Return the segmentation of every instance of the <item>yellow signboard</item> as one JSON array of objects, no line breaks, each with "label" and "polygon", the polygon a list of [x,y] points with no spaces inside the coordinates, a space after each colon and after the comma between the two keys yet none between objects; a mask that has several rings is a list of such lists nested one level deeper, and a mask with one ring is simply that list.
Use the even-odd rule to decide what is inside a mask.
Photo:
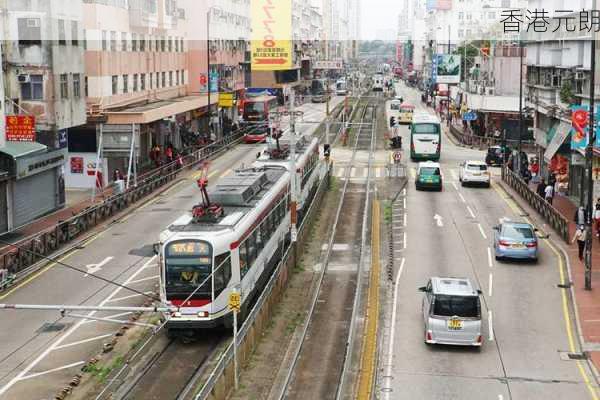
[{"label": "yellow signboard", "polygon": [[251,13],[252,25],[251,48],[251,69],[255,71],[269,71],[290,69],[292,66],[292,33],[291,29],[292,23],[292,0],[251,0]]},{"label": "yellow signboard", "polygon": [[240,293],[235,292],[231,292],[229,296],[229,310],[238,312],[240,311],[241,301],[241,297]]},{"label": "yellow signboard", "polygon": [[218,103],[219,107],[225,108],[229,108],[233,107],[234,98],[234,94],[232,93],[219,93],[219,98]]}]

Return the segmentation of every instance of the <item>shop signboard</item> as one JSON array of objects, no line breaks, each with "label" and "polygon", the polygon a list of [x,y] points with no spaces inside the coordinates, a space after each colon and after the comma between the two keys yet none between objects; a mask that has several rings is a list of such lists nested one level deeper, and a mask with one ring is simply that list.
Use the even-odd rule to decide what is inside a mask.
[{"label": "shop signboard", "polygon": [[56,167],[64,165],[67,158],[67,149],[60,149],[58,150],[52,151],[38,155],[27,157],[18,158],[16,161],[16,174],[18,180]]},{"label": "shop signboard", "polygon": [[313,68],[315,69],[328,70],[339,70],[343,69],[343,61],[340,59],[336,60],[324,60],[314,61],[314,65]]},{"label": "shop signboard", "polygon": [[[570,132],[571,136],[571,149],[574,150],[584,149],[588,145],[589,129],[589,106],[585,105],[578,105],[574,106],[571,106],[571,128]],[[595,130],[596,134],[594,145],[596,148],[600,147],[600,135],[598,135],[600,123],[600,106],[597,106],[595,111],[594,120],[596,126]]]},{"label": "shop signboard", "polygon": [[232,92],[228,93],[219,93],[219,98],[218,103],[219,107],[225,108],[229,108],[233,107],[234,101],[234,94],[235,93]]},{"label": "shop signboard", "polygon": [[6,124],[6,141],[29,142],[33,142],[36,140],[35,127],[35,116],[17,115],[8,115],[5,120]]},{"label": "shop signboard", "polygon": [[279,0],[275,2],[271,0],[251,0],[251,19],[252,23],[251,48],[251,69],[254,71],[271,71],[292,69],[292,33],[291,29],[292,25],[292,0]]}]

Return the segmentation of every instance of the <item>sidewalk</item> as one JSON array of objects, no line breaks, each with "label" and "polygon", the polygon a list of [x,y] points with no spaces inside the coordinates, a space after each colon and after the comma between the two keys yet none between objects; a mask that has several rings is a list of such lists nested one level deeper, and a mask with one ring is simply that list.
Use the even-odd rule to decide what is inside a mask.
[{"label": "sidewalk", "polygon": [[[553,230],[551,236],[555,238],[554,242],[564,254],[570,275],[565,278],[567,282],[571,280],[571,292],[574,296],[573,301],[575,316],[575,322],[580,330],[578,337],[582,351],[588,352],[592,363],[595,369],[596,381],[600,378],[597,373],[600,368],[600,240],[594,239],[592,249],[592,291],[584,290],[584,263],[579,260],[577,245],[563,242]],[[551,229],[540,215],[529,206],[515,191],[502,181],[498,180],[501,186],[523,210],[527,212],[535,224],[546,229]],[[569,222],[570,238],[574,234],[575,226],[573,219],[577,206],[565,196],[555,196],[553,205]]]}]

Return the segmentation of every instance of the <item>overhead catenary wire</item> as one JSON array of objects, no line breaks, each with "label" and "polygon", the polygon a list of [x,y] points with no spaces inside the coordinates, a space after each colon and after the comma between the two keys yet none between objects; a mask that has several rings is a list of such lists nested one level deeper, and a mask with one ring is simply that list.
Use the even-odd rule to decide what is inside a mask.
[{"label": "overhead catenary wire", "polygon": [[37,252],[14,243],[11,243],[0,239],[0,244],[18,249],[18,250],[25,251],[35,256],[83,274],[105,282],[129,291],[134,293],[148,298],[160,302],[160,298],[156,296],[150,295],[144,292],[119,283],[115,281],[84,270],[64,262],[59,259],[47,256]]}]

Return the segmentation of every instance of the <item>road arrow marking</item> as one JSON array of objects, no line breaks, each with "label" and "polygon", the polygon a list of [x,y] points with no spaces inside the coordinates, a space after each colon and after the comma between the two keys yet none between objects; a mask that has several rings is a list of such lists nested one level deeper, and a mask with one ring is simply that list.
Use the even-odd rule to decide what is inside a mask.
[{"label": "road arrow marking", "polygon": [[435,219],[438,227],[443,227],[443,217],[437,214],[433,217]]},{"label": "road arrow marking", "polygon": [[102,262],[94,264],[90,264],[86,265],[87,273],[83,276],[87,277],[90,274],[94,274],[100,271],[106,264],[110,262],[113,258],[111,255],[110,257],[106,257]]}]

